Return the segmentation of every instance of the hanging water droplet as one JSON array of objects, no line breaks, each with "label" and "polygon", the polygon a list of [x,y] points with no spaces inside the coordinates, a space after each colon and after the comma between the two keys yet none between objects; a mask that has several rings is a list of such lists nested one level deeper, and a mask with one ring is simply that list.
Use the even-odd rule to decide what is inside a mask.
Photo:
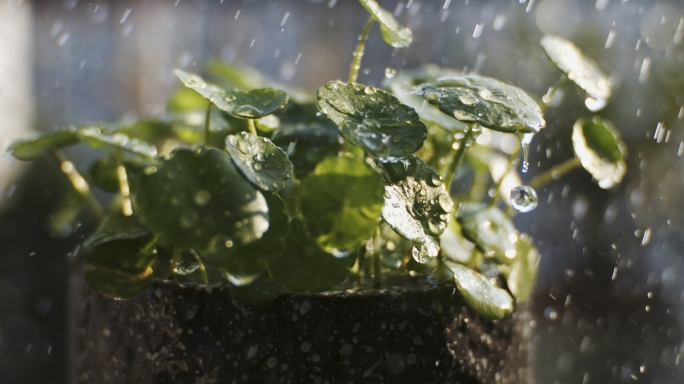
[{"label": "hanging water droplet", "polygon": [[446,194],[443,193],[439,195],[438,199],[438,203],[440,207],[444,212],[448,213],[452,212],[454,208],[454,204],[451,198]]},{"label": "hanging water droplet", "polygon": [[439,252],[439,247],[436,243],[432,241],[425,242],[427,243],[414,246],[412,249],[412,255],[415,261],[419,263],[428,263],[429,259],[437,256]]},{"label": "hanging water droplet", "polygon": [[433,174],[431,178],[432,185],[436,187],[438,187],[442,185],[443,181],[441,176],[437,174]]},{"label": "hanging water droplet", "polygon": [[253,165],[253,169],[256,171],[260,171],[262,169],[262,165],[259,163],[254,163]]},{"label": "hanging water droplet", "polygon": [[523,155],[522,172],[525,173],[528,171],[529,165],[528,156],[529,158],[529,148],[532,140],[534,136],[534,132],[524,133],[520,143],[523,151]]},{"label": "hanging water droplet", "polygon": [[524,213],[531,211],[537,207],[538,203],[538,197],[536,191],[532,188],[528,186],[517,186],[511,190],[510,195],[510,202],[513,208],[520,212]]},{"label": "hanging water droplet", "polygon": [[264,161],[264,157],[263,153],[258,153],[253,157],[255,162],[262,162]]},{"label": "hanging water droplet", "polygon": [[251,148],[249,144],[246,140],[238,140],[237,146],[239,151],[244,154],[249,154]]},{"label": "hanging water droplet", "polygon": [[397,71],[396,69],[389,67],[388,66],[385,70],[385,77],[389,79],[393,78],[396,75]]}]

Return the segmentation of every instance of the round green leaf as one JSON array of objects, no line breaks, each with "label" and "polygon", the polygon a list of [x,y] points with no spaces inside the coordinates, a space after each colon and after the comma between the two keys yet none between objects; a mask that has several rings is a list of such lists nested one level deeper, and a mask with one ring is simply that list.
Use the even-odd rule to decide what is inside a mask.
[{"label": "round green leaf", "polygon": [[488,257],[495,259],[498,263],[505,264],[511,264],[516,258],[517,254],[516,243],[518,240],[518,233],[513,223],[501,210],[496,207],[485,208],[480,204],[471,204],[462,204],[458,213],[457,218],[462,227],[462,232],[465,238],[476,244],[479,249]]},{"label": "round green leaf", "polygon": [[519,303],[523,303],[527,300],[534,289],[538,268],[539,252],[533,243],[531,238],[526,234],[521,234],[516,243],[517,256],[515,261],[510,267],[510,269],[500,268],[507,279],[508,288]]},{"label": "round green leaf", "polygon": [[241,132],[236,135],[231,135],[226,138],[226,148],[234,163],[247,179],[260,189],[271,192],[281,190],[284,186],[286,180],[292,178],[293,166],[284,151],[271,142],[268,138],[256,136],[246,132]]},{"label": "round green leaf", "polygon": [[413,109],[402,104],[391,94],[370,86],[343,83],[338,81],[332,81],[318,89],[319,108],[332,120],[337,124],[343,137],[354,145],[384,161],[394,161],[413,153],[420,149],[427,136],[427,129]]},{"label": "round green leaf", "polygon": [[246,244],[259,239],[268,228],[268,208],[263,195],[244,179],[231,160],[227,152],[201,147],[195,150],[179,148],[164,156],[156,159],[156,163],[146,169],[140,180],[140,189],[136,200],[145,221],[150,228],[164,237],[170,244],[183,248],[190,248],[200,251],[206,249],[212,238],[224,236],[239,244]]},{"label": "round green leaf", "polygon": [[404,160],[394,163],[378,163],[385,184],[384,203],[382,210],[382,217],[399,235],[416,244],[426,245],[430,251],[427,256],[435,257],[439,249],[435,238],[441,235],[447,227],[449,219],[449,214],[454,208],[453,202],[445,190],[442,178],[419,158],[415,156],[409,156]]},{"label": "round green leaf", "polygon": [[536,132],[545,127],[545,122],[539,105],[521,89],[491,78],[474,75],[464,75],[422,84],[419,88],[424,98],[428,103],[437,105],[442,112],[460,121],[467,123],[476,123],[487,128],[503,132]]},{"label": "round green leaf", "polygon": [[344,257],[336,257],[321,250],[306,232],[306,228],[301,220],[293,219],[290,226],[290,231],[286,239],[285,250],[270,261],[269,270],[273,279],[291,290],[315,292],[329,290],[348,279],[350,269],[356,261],[356,253],[354,252]]},{"label": "round green leaf", "polygon": [[173,73],[185,86],[193,90],[208,100],[221,110],[235,117],[247,119],[257,119],[273,113],[283,108],[288,103],[288,97],[286,93],[282,91],[269,88],[255,89],[248,92],[244,92],[237,90],[231,91],[227,91],[215,85],[206,83],[200,76],[176,69]]},{"label": "round green leaf", "polygon": [[383,190],[382,180],[379,174],[368,167],[362,160],[351,157],[329,158],[321,162],[312,173],[302,183],[301,209],[310,230],[319,246],[328,253],[337,250],[348,250],[356,247],[369,238],[381,214]]},{"label": "round green leaf", "polygon": [[427,103],[421,95],[417,95],[414,91],[415,87],[424,83],[447,77],[459,76],[462,72],[451,69],[443,68],[431,64],[412,70],[400,71],[391,80],[388,85],[392,92],[402,104],[406,105],[414,109],[418,114],[421,120],[427,125],[435,124],[451,132],[461,132],[465,131],[466,126],[461,122],[444,114],[435,106]]},{"label": "round green leaf", "polygon": [[596,116],[592,118],[577,119],[573,127],[572,139],[574,152],[584,168],[595,178],[601,188],[608,189],[620,183],[626,172],[626,165],[624,158],[627,152],[625,143],[621,139],[619,133],[609,120]]},{"label": "round green leaf", "polygon": [[407,27],[402,26],[395,18],[392,13],[384,9],[374,0],[360,0],[360,2],[380,25],[382,35],[385,42],[390,45],[396,48],[403,48],[407,47],[412,43],[413,39],[412,31]]},{"label": "round green leaf", "polygon": [[84,244],[87,250],[85,279],[89,286],[99,293],[117,299],[125,299],[133,297],[148,287],[153,278],[152,266],[157,258],[155,246],[156,242],[156,237],[143,227],[135,217],[126,217],[120,214],[113,214],[102,226],[97,233],[90,237]]},{"label": "round green leaf", "polygon": [[540,43],[543,50],[555,66],[580,88],[587,92],[590,98],[586,100],[587,107],[593,111],[601,110],[612,93],[610,82],[608,76],[603,72],[595,61],[587,56],[572,42],[557,36],[547,35],[541,39]]},{"label": "round green leaf", "polygon": [[284,109],[273,116],[278,116],[281,124],[271,138],[274,144],[287,151],[289,159],[293,163],[295,175],[303,177],[313,170],[319,162],[328,157],[336,156],[342,147],[337,126],[328,118],[319,112],[316,104],[307,104],[301,105],[290,103]]},{"label": "round green leaf", "polygon": [[453,273],[457,287],[468,307],[478,314],[487,319],[495,320],[500,319],[511,313],[514,307],[513,300],[506,291],[493,285],[487,278],[476,272],[458,263],[448,260],[443,261]]}]

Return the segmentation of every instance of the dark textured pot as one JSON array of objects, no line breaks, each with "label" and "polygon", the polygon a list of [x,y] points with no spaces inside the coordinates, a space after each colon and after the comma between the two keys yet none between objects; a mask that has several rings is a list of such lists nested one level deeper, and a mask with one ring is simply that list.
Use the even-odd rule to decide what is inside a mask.
[{"label": "dark textured pot", "polygon": [[75,273],[72,279],[72,383],[350,383],[533,383],[530,314],[524,306],[500,321],[489,321],[471,312],[460,300],[452,284],[413,281],[401,288],[309,294],[286,294],[265,305],[245,305],[237,298],[229,287],[182,286],[174,283],[158,283],[136,298],[126,301],[116,301],[98,295],[85,286],[81,275]]}]

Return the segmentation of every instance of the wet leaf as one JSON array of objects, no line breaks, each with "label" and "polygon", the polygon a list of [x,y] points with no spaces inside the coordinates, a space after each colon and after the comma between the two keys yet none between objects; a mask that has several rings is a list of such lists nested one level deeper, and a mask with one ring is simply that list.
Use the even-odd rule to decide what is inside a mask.
[{"label": "wet leaf", "polygon": [[412,43],[413,39],[412,31],[407,27],[402,26],[395,18],[392,13],[384,9],[374,0],[360,0],[360,2],[375,19],[380,25],[382,35],[385,42],[395,48],[403,48],[407,47]]},{"label": "wet leaf", "polygon": [[400,103],[393,95],[373,87],[356,84],[349,84],[336,81],[332,81],[318,89],[319,108],[332,120],[337,124],[341,133],[348,142],[385,161],[392,161],[397,160],[415,152],[421,148],[427,136],[427,129],[413,109]]},{"label": "wet leaf", "polygon": [[445,190],[442,178],[419,158],[415,156],[411,156],[397,163],[378,163],[385,184],[384,205],[382,209],[382,217],[398,234],[415,244],[425,245],[429,251],[427,256],[436,257],[439,250],[439,246],[435,238],[441,235],[447,227],[450,213],[454,208],[453,202]]},{"label": "wet leaf", "polygon": [[484,127],[503,132],[537,132],[546,125],[539,105],[528,95],[522,90],[516,87],[491,78],[474,75],[462,75],[423,84],[418,88],[428,103],[437,105],[442,112],[460,121],[467,123],[476,123]]},{"label": "wet leaf", "polygon": [[619,133],[609,120],[596,117],[580,119],[574,123],[572,138],[574,152],[584,168],[595,178],[601,188],[608,189],[620,183],[626,172],[626,165],[624,158],[627,152],[627,147],[620,137]]},{"label": "wet leaf", "polygon": [[485,208],[482,204],[464,203],[459,210],[457,218],[462,227],[463,236],[470,241],[476,244],[486,257],[495,259],[498,263],[507,264],[511,264],[516,258],[517,253],[516,246],[518,239],[518,233],[513,223],[501,210],[496,207]]},{"label": "wet leaf", "polygon": [[285,181],[291,178],[293,174],[293,166],[284,151],[271,142],[268,138],[256,136],[246,132],[242,132],[235,135],[231,135],[226,138],[226,148],[234,163],[246,178],[256,186],[262,190],[272,192],[281,190],[285,186]]},{"label": "wet leaf", "polygon": [[425,66],[411,70],[402,70],[390,81],[388,85],[394,95],[401,103],[414,109],[419,116],[420,120],[428,126],[433,124],[451,132],[464,132],[466,128],[465,124],[444,114],[435,106],[426,102],[421,95],[414,92],[415,87],[424,83],[437,80],[439,78],[451,77],[461,75],[461,71],[445,68],[441,68],[435,65],[427,65]]},{"label": "wet leaf", "polygon": [[[587,56],[572,42],[557,36],[547,35],[541,39],[540,43],[543,50],[555,66],[580,88],[584,90],[594,101],[587,99],[587,106],[594,111],[601,109],[606,104],[606,100],[611,96],[612,91],[608,76],[603,72],[595,61]],[[591,108],[592,103],[596,103],[598,108]]]},{"label": "wet leaf", "polygon": [[134,217],[126,217],[117,213],[106,220],[98,231],[84,243],[87,250],[86,259],[87,270],[85,274],[86,281],[94,290],[103,295],[117,299],[127,299],[135,296],[147,288],[152,281],[153,277],[152,267],[157,257],[155,246],[157,238]]},{"label": "wet leaf", "polygon": [[100,148],[104,146],[118,147],[119,149],[144,157],[150,157],[156,155],[156,149],[143,142],[136,139],[131,139],[127,136],[120,133],[116,133],[109,135],[98,128],[93,126],[78,127],[70,126],[68,128],[48,133],[39,134],[29,138],[15,141],[9,146],[8,150],[12,152],[13,156],[21,160],[34,160],[47,151],[75,144],[82,142],[94,148]]},{"label": "wet leaf", "polygon": [[302,183],[301,209],[310,230],[319,246],[327,252],[353,249],[369,238],[380,217],[383,199],[383,186],[381,177],[362,160],[352,157],[342,157],[340,158],[329,158],[319,163],[315,170]]},{"label": "wet leaf", "polygon": [[469,261],[473,252],[475,245],[463,237],[460,223],[456,220],[450,220],[447,228],[440,237],[441,255],[452,260],[464,264]]},{"label": "wet leaf", "polygon": [[457,287],[463,299],[470,309],[485,318],[493,320],[501,319],[512,312],[513,308],[513,300],[506,291],[493,285],[487,278],[476,272],[458,263],[448,260],[443,261],[453,273]]},{"label": "wet leaf", "polygon": [[173,74],[187,87],[193,90],[209,101],[221,110],[235,117],[247,119],[248,118],[254,119],[261,118],[282,109],[288,103],[288,97],[286,93],[282,91],[269,88],[254,89],[247,92],[243,92],[238,90],[228,91],[215,85],[206,83],[200,76],[176,69]]},{"label": "wet leaf", "polygon": [[280,120],[280,125],[270,140],[288,153],[288,157],[294,166],[294,172],[297,177],[303,177],[313,170],[319,162],[328,157],[336,156],[342,147],[337,127],[334,122],[319,112],[316,104],[308,104],[300,105],[289,103],[285,108],[271,116],[278,116]]},{"label": "wet leaf", "polygon": [[523,303],[527,300],[534,289],[538,268],[538,264],[539,252],[533,243],[531,238],[526,234],[521,234],[516,244],[516,249],[518,254],[514,263],[509,267],[510,269],[500,268],[507,279],[508,288],[519,303]]},{"label": "wet leaf", "polygon": [[345,257],[338,258],[321,250],[307,233],[304,223],[298,219],[293,219],[290,226],[290,231],[286,239],[286,245],[283,252],[271,260],[269,269],[273,279],[277,282],[292,290],[314,292],[329,290],[348,279],[350,269],[356,261],[356,253],[354,252]]},{"label": "wet leaf", "polygon": [[137,203],[148,226],[167,240],[170,244],[183,248],[190,248],[200,251],[205,249],[214,238],[224,236],[239,244],[246,244],[259,239],[268,228],[268,208],[262,194],[246,181],[234,165],[227,153],[214,149],[201,147],[195,150],[179,148],[162,157],[158,157],[155,164],[147,168],[140,179],[140,190],[137,195]]}]

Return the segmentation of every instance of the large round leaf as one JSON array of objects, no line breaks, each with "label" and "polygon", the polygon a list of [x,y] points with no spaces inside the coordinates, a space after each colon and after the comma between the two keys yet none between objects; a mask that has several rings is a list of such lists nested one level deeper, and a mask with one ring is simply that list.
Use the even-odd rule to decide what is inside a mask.
[{"label": "large round leaf", "polygon": [[303,181],[301,202],[302,208],[302,213],[306,219],[309,228],[321,248],[328,252],[335,250],[346,250],[354,248],[369,238],[380,217],[383,199],[383,187],[382,180],[379,174],[368,167],[362,160],[351,157],[329,158],[321,162],[312,173]]},{"label": "large round leaf", "polygon": [[236,135],[231,135],[226,138],[226,148],[234,163],[247,179],[259,188],[265,191],[276,191],[281,190],[284,186],[286,181],[292,177],[293,170],[293,166],[284,151],[271,142],[268,138],[256,136],[246,132],[241,132]]},{"label": "large round leaf", "polygon": [[393,95],[370,86],[332,81],[318,89],[319,108],[332,120],[337,124],[344,138],[354,145],[361,148],[384,161],[392,161],[397,160],[415,152],[421,148],[427,136],[427,128],[420,120],[414,109],[401,104]]},{"label": "large round leaf", "polygon": [[458,213],[457,218],[462,227],[462,232],[465,238],[475,243],[480,250],[488,257],[495,259],[498,263],[509,264],[515,260],[517,255],[516,243],[518,240],[518,233],[513,223],[501,210],[496,207],[485,208],[482,204],[462,204]]},{"label": "large round leaf", "polygon": [[444,114],[435,106],[427,103],[422,96],[414,92],[415,87],[424,83],[447,77],[459,76],[462,72],[451,69],[443,68],[431,64],[412,70],[403,70],[399,72],[390,80],[388,85],[394,95],[402,103],[414,109],[418,114],[421,120],[429,126],[435,124],[451,132],[461,132],[465,131],[465,124]]},{"label": "large round leaf", "polygon": [[137,203],[148,226],[163,237],[174,246],[204,250],[215,237],[224,236],[239,244],[246,244],[260,238],[268,228],[268,207],[262,194],[246,181],[233,164],[227,153],[219,150],[201,147],[195,150],[179,148],[167,155],[156,159],[156,164],[146,169],[140,180],[140,190],[137,195]]},{"label": "large round leaf", "polygon": [[290,231],[287,236],[285,249],[270,261],[269,270],[273,279],[277,282],[292,290],[299,291],[309,291],[313,292],[329,290],[348,279],[350,269],[356,261],[356,253],[339,258],[321,250],[308,235],[303,222],[297,219],[293,219],[290,226]]},{"label": "large round leaf", "polygon": [[537,132],[546,125],[539,105],[521,89],[491,78],[475,75],[462,75],[423,84],[418,88],[427,102],[437,105],[442,112],[460,121],[467,123],[476,123],[487,128],[503,132]]},{"label": "large round leaf", "polygon": [[215,85],[206,83],[200,76],[176,69],[173,73],[185,86],[193,90],[208,100],[221,110],[235,117],[256,119],[269,115],[281,109],[287,104],[288,98],[287,94],[282,91],[269,88],[254,89],[248,92],[243,92],[238,90],[228,91]]},{"label": "large round leaf", "polygon": [[152,266],[157,257],[155,246],[157,238],[133,216],[127,217],[118,213],[111,216],[94,235],[87,239],[84,245],[87,249],[85,278],[89,286],[101,294],[117,299],[125,299],[133,297],[148,287],[152,281],[153,275]]},{"label": "large round leaf", "polygon": [[513,301],[509,294],[504,290],[493,285],[487,278],[476,272],[458,263],[448,260],[443,261],[453,273],[457,287],[463,299],[470,309],[487,319],[500,319],[511,313],[513,309]]},{"label": "large round leaf", "polygon": [[580,119],[574,123],[572,138],[574,152],[584,168],[595,178],[601,188],[608,189],[620,183],[626,172],[626,164],[624,160],[626,153],[626,146],[620,137],[619,133],[609,120],[596,117]]},{"label": "large round leaf", "polygon": [[271,138],[274,144],[287,151],[289,159],[293,163],[295,175],[299,177],[305,176],[314,169],[319,162],[328,157],[336,156],[342,147],[337,126],[328,118],[320,113],[315,104],[298,105],[290,102],[283,110],[275,114],[280,119],[280,125]]},{"label": "large round leaf", "polygon": [[415,156],[410,156],[398,163],[378,163],[385,184],[384,205],[382,209],[382,217],[399,235],[414,243],[427,246],[430,251],[429,256],[434,258],[439,249],[435,238],[442,234],[448,225],[449,214],[454,208],[453,202],[445,190],[442,178],[419,158]]},{"label": "large round leaf", "polygon": [[384,9],[374,0],[361,0],[359,1],[380,25],[382,36],[386,43],[396,48],[403,48],[407,47],[412,43],[413,39],[412,31],[407,27],[400,25],[391,12]]},{"label": "large round leaf", "polygon": [[541,46],[546,54],[555,66],[580,88],[586,91],[590,98],[586,100],[587,107],[594,111],[602,109],[612,92],[608,76],[602,71],[595,61],[587,56],[572,42],[557,36],[547,35],[540,40]]}]

